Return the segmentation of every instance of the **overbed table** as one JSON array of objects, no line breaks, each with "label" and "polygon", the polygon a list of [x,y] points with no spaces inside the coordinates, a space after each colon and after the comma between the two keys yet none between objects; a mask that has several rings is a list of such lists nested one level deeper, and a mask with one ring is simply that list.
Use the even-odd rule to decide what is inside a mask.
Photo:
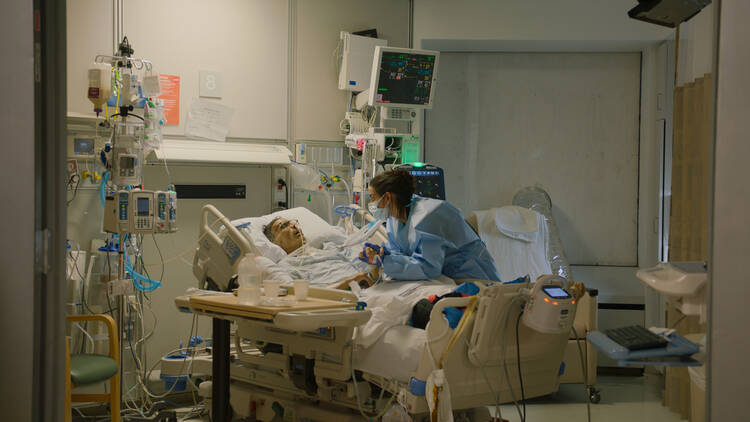
[{"label": "overbed table", "polygon": [[[212,420],[216,422],[229,422],[231,417],[229,397],[230,371],[230,322],[240,320],[249,320],[271,324],[280,328],[296,330],[313,330],[330,325],[331,311],[336,317],[336,321],[342,325],[360,325],[369,319],[370,311],[365,310],[350,312],[357,307],[356,296],[349,292],[328,289],[310,288],[309,297],[291,306],[281,306],[245,305],[239,304],[237,296],[218,292],[214,295],[182,296],[175,298],[175,304],[180,310],[210,317],[213,321],[212,330]],[[328,321],[322,318],[322,312],[326,313]],[[295,299],[294,295],[290,294],[284,298]],[[293,287],[284,287],[293,294]],[[337,309],[344,312],[336,313]]]}]

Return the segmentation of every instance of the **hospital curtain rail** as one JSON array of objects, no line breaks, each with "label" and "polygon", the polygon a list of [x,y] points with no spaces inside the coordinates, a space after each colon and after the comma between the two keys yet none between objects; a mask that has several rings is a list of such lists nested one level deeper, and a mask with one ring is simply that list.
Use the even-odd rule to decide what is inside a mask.
[{"label": "hospital curtain rail", "polygon": [[[671,210],[669,240],[669,261],[706,261],[708,256],[708,245],[711,126],[713,86],[712,76],[707,74],[693,82],[676,88],[674,94],[674,131],[672,164]],[[662,404],[678,414],[684,419],[690,419],[690,378],[686,368],[667,367],[666,372]],[[667,327],[677,324],[676,329],[682,335],[706,332],[706,325],[699,323],[698,317],[684,317],[673,307],[667,306]]]}]

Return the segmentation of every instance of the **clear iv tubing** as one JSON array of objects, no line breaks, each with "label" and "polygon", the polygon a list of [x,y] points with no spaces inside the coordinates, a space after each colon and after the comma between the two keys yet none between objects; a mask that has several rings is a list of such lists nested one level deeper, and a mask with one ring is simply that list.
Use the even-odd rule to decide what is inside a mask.
[{"label": "clear iv tubing", "polygon": [[110,172],[109,171],[105,171],[102,177],[102,178],[99,189],[99,195],[102,206],[103,207],[107,206],[106,205],[106,185],[108,181],[110,176]]},{"label": "clear iv tubing", "polygon": [[[162,282],[151,279],[136,272],[132,266],[130,260],[129,255],[126,248],[127,236],[124,236],[122,240],[122,245],[125,257],[125,271],[129,273],[133,278],[133,282],[135,287],[139,290],[146,292],[150,292],[155,290],[162,286]],[[144,283],[150,284],[145,286]]]}]

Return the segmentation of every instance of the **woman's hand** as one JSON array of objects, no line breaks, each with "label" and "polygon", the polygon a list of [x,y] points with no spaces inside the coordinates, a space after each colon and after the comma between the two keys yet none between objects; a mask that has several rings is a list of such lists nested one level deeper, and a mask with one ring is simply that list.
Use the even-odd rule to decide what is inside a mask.
[{"label": "woman's hand", "polygon": [[[382,265],[382,258],[387,252],[385,246],[383,245],[378,246],[370,243],[365,243],[363,250],[359,255],[359,259],[369,264],[378,266]],[[376,260],[376,257],[380,259]]]}]

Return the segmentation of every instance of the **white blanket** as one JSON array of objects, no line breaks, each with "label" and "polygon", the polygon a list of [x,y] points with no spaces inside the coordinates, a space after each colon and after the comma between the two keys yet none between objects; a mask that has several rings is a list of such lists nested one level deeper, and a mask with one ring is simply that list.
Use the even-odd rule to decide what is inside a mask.
[{"label": "white blanket", "polygon": [[367,307],[372,313],[370,320],[365,324],[357,328],[354,339],[356,344],[366,348],[371,346],[390,328],[397,325],[407,325],[413,306],[420,300],[434,294],[443,295],[455,289],[456,285],[453,280],[445,276],[442,276],[436,280],[412,281],[386,281],[364,290],[360,294],[360,299],[367,303]]},{"label": "white blanket", "polygon": [[290,283],[294,280],[309,280],[311,285],[322,287],[326,286],[367,270],[367,264],[358,260],[351,249],[341,248],[319,249],[306,246],[300,253],[288,255],[275,263],[266,257],[259,257],[258,261],[265,272],[265,279],[278,280],[284,283]]},{"label": "white blanket", "polygon": [[284,283],[290,283],[294,280],[309,280],[312,286],[323,287],[350,277],[360,272],[367,271],[368,265],[357,259],[363,244],[378,228],[366,227],[346,237],[323,243],[322,249],[306,245],[276,260],[268,257],[259,257],[258,261],[265,272],[265,278],[272,280],[278,280]]}]

